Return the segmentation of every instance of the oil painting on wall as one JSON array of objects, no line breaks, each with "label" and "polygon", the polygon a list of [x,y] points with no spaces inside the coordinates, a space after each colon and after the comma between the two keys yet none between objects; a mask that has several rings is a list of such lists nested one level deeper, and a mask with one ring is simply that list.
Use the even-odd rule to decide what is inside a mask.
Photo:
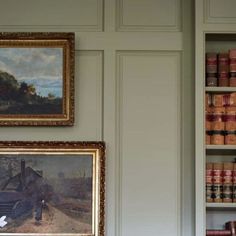
[{"label": "oil painting on wall", "polygon": [[73,121],[73,62],[74,52],[73,39],[74,35],[71,33],[0,33],[0,117],[1,125],[70,125]]},{"label": "oil painting on wall", "polygon": [[0,48],[0,100],[1,104],[0,109],[0,114],[57,114],[62,114],[62,99],[63,85],[62,81],[63,73],[62,67],[63,63],[63,55],[62,48]]},{"label": "oil painting on wall", "polygon": [[102,195],[96,191],[103,189],[100,177],[102,176],[100,163],[103,156],[102,152],[103,144],[87,144],[85,153],[84,150],[85,144],[78,149],[73,146],[73,150],[68,152],[64,149],[63,154],[59,151],[50,149],[50,153],[40,150],[36,151],[29,150],[20,154],[14,154],[14,151],[18,148],[14,147],[10,152],[4,152],[4,148],[0,147],[0,235],[6,233],[13,235],[23,234],[24,235],[35,233],[45,235],[53,234],[88,235],[102,235],[102,230],[99,222],[102,222],[104,215],[96,215],[96,212],[103,212],[100,200],[104,198],[99,199]]}]

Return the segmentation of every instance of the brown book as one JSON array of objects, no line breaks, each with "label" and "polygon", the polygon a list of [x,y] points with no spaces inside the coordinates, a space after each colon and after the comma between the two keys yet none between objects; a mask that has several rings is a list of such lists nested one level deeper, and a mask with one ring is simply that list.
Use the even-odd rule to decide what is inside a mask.
[{"label": "brown book", "polygon": [[212,183],[213,181],[212,190],[212,196],[214,200],[214,202],[218,202],[218,203],[223,201],[222,197],[223,189],[223,180],[222,176],[223,172],[223,163],[213,163],[213,174]]},{"label": "brown book", "polygon": [[229,54],[227,53],[219,53],[218,58],[218,71],[219,75],[222,73],[228,73],[229,71]]},{"label": "brown book", "polygon": [[206,230],[206,236],[215,236],[224,235],[227,236],[225,235],[231,236],[231,231],[229,230]]},{"label": "brown book", "polygon": [[213,184],[213,163],[206,163],[206,175],[205,173],[206,179],[206,202],[213,202],[213,190],[212,192]]},{"label": "brown book", "polygon": [[230,222],[226,222],[225,225],[226,230],[230,230],[231,232],[231,236],[236,236],[236,221],[228,221]]},{"label": "brown book", "polygon": [[206,53],[206,73],[211,73],[209,74],[217,73],[217,53]]},{"label": "brown book", "polygon": [[229,68],[230,72],[236,72],[236,49],[230,49],[229,52],[230,63],[230,67]]},{"label": "brown book", "polygon": [[225,162],[223,164],[223,202],[228,203],[232,202],[232,192],[233,186],[232,188],[233,171],[233,163]]},{"label": "brown book", "polygon": [[234,167],[233,172],[233,185],[232,194],[233,202],[236,202],[236,163],[233,163]]}]

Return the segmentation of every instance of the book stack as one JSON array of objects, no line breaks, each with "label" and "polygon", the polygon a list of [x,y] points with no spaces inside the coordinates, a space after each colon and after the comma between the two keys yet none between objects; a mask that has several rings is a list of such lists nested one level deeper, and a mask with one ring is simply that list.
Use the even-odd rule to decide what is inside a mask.
[{"label": "book stack", "polygon": [[217,86],[217,54],[215,53],[207,53],[206,56],[206,82],[207,86],[209,86],[213,87]]},{"label": "book stack", "polygon": [[228,203],[232,202],[233,198],[232,199],[233,182],[232,183],[233,177],[233,173],[234,163],[223,163],[223,171],[222,175],[223,179],[223,194],[222,196],[223,202]]},{"label": "book stack", "polygon": [[206,202],[213,202],[213,190],[212,192],[213,186],[213,163],[206,163]]},{"label": "book stack", "polygon": [[223,235],[228,236],[232,236],[231,231],[229,230],[207,230],[206,232],[206,236],[218,236]]},{"label": "book stack", "polygon": [[229,66],[230,75],[229,84],[231,87],[235,87],[236,85],[236,49],[231,49],[229,52],[230,63]]},{"label": "book stack", "polygon": [[206,230],[206,236],[219,236],[221,235],[236,236],[236,221],[230,221],[225,223],[225,229],[221,230],[209,230],[211,229]]},{"label": "book stack", "polygon": [[212,201],[215,202],[219,203],[223,201],[223,177],[222,179],[223,173],[223,163],[213,163],[213,167],[212,171],[213,175],[212,180]]},{"label": "book stack", "polygon": [[231,236],[236,236],[236,221],[230,221],[225,223],[225,228],[226,230],[230,230],[231,232]]},{"label": "book stack", "polygon": [[219,53],[218,58],[218,85],[221,87],[225,87],[229,86],[229,57],[228,53]]},{"label": "book stack", "polygon": [[236,87],[236,49],[231,49],[227,52],[219,52],[221,53],[212,52],[206,53],[206,86],[214,87],[216,86],[225,87],[229,86],[232,87]]},{"label": "book stack", "polygon": [[236,163],[233,163],[233,170],[232,183],[233,187],[232,185],[232,196],[233,202],[236,202]]},{"label": "book stack", "polygon": [[224,163],[206,163],[206,202],[212,203],[210,202],[220,203],[224,202],[225,203],[229,203],[236,202],[236,163],[226,162]]},{"label": "book stack", "polygon": [[206,116],[205,120],[206,134],[206,144],[219,145],[236,145],[236,92],[230,93],[206,93],[205,100],[205,104],[206,110],[205,112]]}]

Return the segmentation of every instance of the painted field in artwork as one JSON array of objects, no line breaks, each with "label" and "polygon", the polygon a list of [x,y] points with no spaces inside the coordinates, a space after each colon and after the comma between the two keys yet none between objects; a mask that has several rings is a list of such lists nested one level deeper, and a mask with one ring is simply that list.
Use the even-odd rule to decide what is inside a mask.
[{"label": "painted field in artwork", "polygon": [[55,114],[62,114],[63,80],[63,49],[61,48],[34,47],[30,48],[19,48],[0,48],[0,114],[7,114],[11,115],[22,114],[42,115]]},{"label": "painted field in artwork", "polygon": [[92,216],[93,174],[93,158],[89,155],[70,155],[66,156],[54,155],[0,155],[0,218],[4,216],[6,225],[0,228],[0,233],[45,233],[92,234]]}]

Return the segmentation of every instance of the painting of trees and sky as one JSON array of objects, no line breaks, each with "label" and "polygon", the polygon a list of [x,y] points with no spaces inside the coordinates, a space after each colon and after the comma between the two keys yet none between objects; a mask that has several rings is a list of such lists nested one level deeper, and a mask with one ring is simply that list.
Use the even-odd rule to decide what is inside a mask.
[{"label": "painting of trees and sky", "polygon": [[63,93],[63,48],[57,48],[38,47],[28,48],[19,48],[0,48],[0,114],[30,114],[35,115],[61,114],[63,107],[62,101]]}]

